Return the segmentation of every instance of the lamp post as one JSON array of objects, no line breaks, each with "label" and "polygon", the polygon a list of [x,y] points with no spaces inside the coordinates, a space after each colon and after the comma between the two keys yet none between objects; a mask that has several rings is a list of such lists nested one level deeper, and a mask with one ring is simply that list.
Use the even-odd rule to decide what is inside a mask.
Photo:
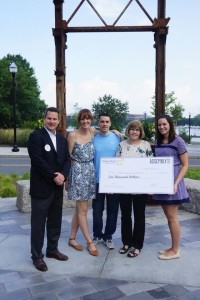
[{"label": "lamp post", "polygon": [[191,142],[191,137],[190,133],[191,121],[191,113],[189,111],[189,145]]},{"label": "lamp post", "polygon": [[14,134],[14,145],[12,151],[14,152],[18,152],[19,150],[18,146],[17,146],[16,129],[16,77],[17,69],[18,69],[15,63],[13,62],[12,62],[9,67],[10,73],[12,74],[13,82],[13,118]]}]

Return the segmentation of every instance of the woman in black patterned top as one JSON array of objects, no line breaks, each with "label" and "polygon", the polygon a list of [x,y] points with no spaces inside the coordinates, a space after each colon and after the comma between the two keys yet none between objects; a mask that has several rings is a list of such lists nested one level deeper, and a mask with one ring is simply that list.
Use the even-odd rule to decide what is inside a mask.
[{"label": "woman in black patterned top", "polygon": [[[132,258],[138,256],[143,246],[145,231],[145,209],[147,198],[147,194],[121,194],[119,200],[120,198],[121,218],[121,229],[122,241],[123,245],[119,252],[120,254],[124,254],[128,252],[127,256]],[[136,120],[131,122],[127,126],[125,133],[128,138],[127,140],[121,142],[118,148],[117,153],[117,157],[128,157],[141,158],[145,157],[152,156],[152,152],[150,144],[146,141],[143,140],[144,136],[144,131],[141,122]],[[134,227],[132,224],[132,209],[134,214]]]}]

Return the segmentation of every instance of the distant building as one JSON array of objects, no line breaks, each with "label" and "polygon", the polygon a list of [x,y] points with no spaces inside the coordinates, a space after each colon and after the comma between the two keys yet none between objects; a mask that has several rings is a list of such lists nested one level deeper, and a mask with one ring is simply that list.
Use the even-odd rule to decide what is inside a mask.
[{"label": "distant building", "polygon": [[141,114],[129,114],[127,115],[127,119],[128,121],[137,120],[146,120],[147,118],[147,114],[145,113]]}]

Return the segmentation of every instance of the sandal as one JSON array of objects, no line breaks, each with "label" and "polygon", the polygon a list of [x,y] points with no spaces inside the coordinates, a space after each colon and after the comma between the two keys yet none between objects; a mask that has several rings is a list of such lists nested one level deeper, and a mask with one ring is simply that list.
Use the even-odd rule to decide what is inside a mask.
[{"label": "sandal", "polygon": [[134,248],[133,250],[129,251],[129,254],[128,252],[127,257],[133,258],[138,256],[140,254],[141,250],[142,249],[138,249]]},{"label": "sandal", "polygon": [[130,247],[127,245],[122,245],[124,246],[120,248],[119,252],[120,254],[124,254],[127,253]]},{"label": "sandal", "polygon": [[[83,251],[83,247],[74,240],[76,239],[74,238],[69,238],[68,245],[78,251]],[[77,244],[72,244],[71,241],[75,241],[75,243]]]},{"label": "sandal", "polygon": [[98,256],[99,254],[98,253],[98,249],[97,251],[96,246],[94,250],[92,250],[91,251],[90,246],[91,244],[95,245],[93,244],[95,243],[91,242],[86,243],[88,244],[87,249],[90,255],[91,254],[93,256]]}]

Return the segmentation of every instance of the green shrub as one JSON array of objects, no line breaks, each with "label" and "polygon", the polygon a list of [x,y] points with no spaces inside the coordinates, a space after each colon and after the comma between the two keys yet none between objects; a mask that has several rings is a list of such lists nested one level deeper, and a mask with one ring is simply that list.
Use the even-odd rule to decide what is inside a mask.
[{"label": "green shrub", "polygon": [[24,173],[21,178],[21,180],[29,180],[30,178],[30,174],[28,173]]},{"label": "green shrub", "polygon": [[36,121],[24,121],[22,125],[22,128],[27,129],[25,128],[29,128],[33,130],[41,129],[44,125],[43,119],[39,119]]},{"label": "green shrub", "polygon": [[14,133],[13,132],[12,134],[10,129],[1,129],[0,132],[0,144],[2,145],[9,144],[8,141],[12,138],[10,137],[11,135],[13,140],[13,137]]},{"label": "green shrub", "polygon": [[[0,129],[0,144],[3,145],[13,145],[14,137],[14,130],[12,129]],[[21,129],[17,129],[16,133],[17,137],[17,145],[21,147],[25,147],[27,146],[27,142],[30,134],[33,130],[34,129],[23,129],[19,128]]]},{"label": "green shrub", "polygon": [[183,129],[179,130],[179,134],[178,134],[186,143],[190,143],[189,134],[188,136],[187,131],[185,128],[181,128]]},{"label": "green shrub", "polygon": [[22,129],[31,128],[29,129],[35,130],[37,126],[37,122],[31,121],[24,121],[22,125]]},{"label": "green shrub", "polygon": [[200,169],[188,169],[187,174],[186,172],[185,178],[188,178],[196,180],[200,180]]},{"label": "green shrub", "polygon": [[12,197],[16,197],[16,188],[12,186],[7,186],[3,187],[0,191],[0,196],[3,198]]},{"label": "green shrub", "polygon": [[28,180],[30,177],[28,173],[26,173],[22,176],[18,176],[17,174],[13,173],[9,175],[6,175],[0,174],[0,197],[4,198],[9,197],[16,197],[16,181],[21,180]]},{"label": "green shrub", "polygon": [[143,121],[142,123],[145,134],[145,140],[149,141],[150,143],[154,142],[155,138],[155,123],[150,123],[146,121]]},{"label": "green shrub", "polygon": [[8,176],[10,176],[12,181],[15,182],[17,179],[18,181],[19,176],[15,173],[12,173]]},{"label": "green shrub", "polygon": [[34,130],[30,129],[19,129],[18,132],[17,142],[18,146],[25,147],[27,147],[27,143],[30,133]]}]

